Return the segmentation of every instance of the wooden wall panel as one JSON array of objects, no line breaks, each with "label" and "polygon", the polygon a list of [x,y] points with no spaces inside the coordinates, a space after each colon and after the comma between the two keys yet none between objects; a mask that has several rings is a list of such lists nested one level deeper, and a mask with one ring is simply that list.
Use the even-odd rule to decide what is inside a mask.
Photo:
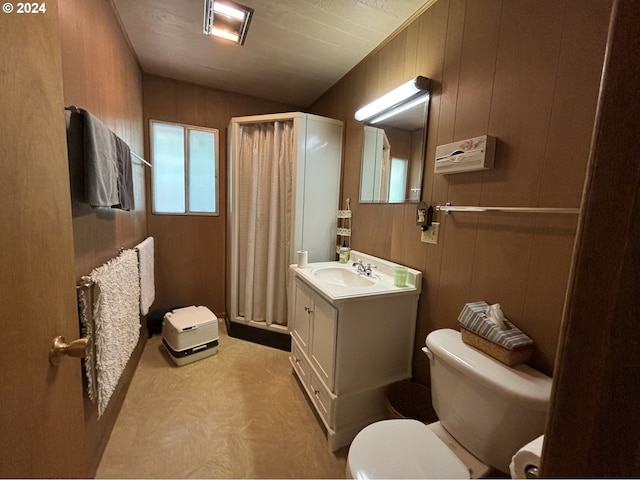
[{"label": "wooden wall panel", "polygon": [[[582,60],[601,47],[601,37],[583,34],[592,28],[599,32],[601,19],[607,19],[611,8],[610,3],[594,0],[587,3],[573,0],[564,4],[562,14],[571,16],[571,22],[565,22],[560,47],[557,75],[555,79],[554,95],[547,142],[541,164],[542,169],[538,194],[539,206],[570,205],[580,205],[586,169],[576,169],[577,159],[588,157],[590,143],[584,140],[584,132],[594,127],[589,113],[593,108],[591,102],[584,102],[584,91],[590,88],[589,84],[601,75],[602,65],[595,62],[586,62]],[[556,344],[560,329],[560,323],[551,324],[539,319],[537,299],[547,298],[547,315],[554,317],[562,316],[564,300],[553,293],[565,288],[564,275],[545,275],[545,272],[569,271],[570,255],[573,249],[573,240],[567,233],[576,229],[577,218],[540,216],[537,220],[531,260],[531,271],[523,319],[526,323],[523,327],[535,337],[540,347],[535,355],[538,362],[545,365],[552,365],[553,357],[550,353]]]},{"label": "wooden wall panel", "polygon": [[384,68],[380,68],[378,73],[379,77],[378,82],[378,92],[383,93],[388,92],[412,77],[412,75],[405,77],[405,67],[407,64],[405,57],[407,38],[406,29],[391,40],[380,53],[380,65],[384,65]]},{"label": "wooden wall panel", "polygon": [[[345,160],[342,195],[358,198],[362,127],[352,119],[356,109],[408,78],[421,74],[434,79],[431,103],[422,200],[429,204],[529,206],[578,207],[593,125],[611,1],[592,1],[582,6],[574,1],[439,0],[390,42],[364,61],[311,106],[313,111],[346,121]],[[502,304],[508,317],[533,337],[539,347],[531,363],[549,375],[553,370],[577,217],[550,217],[542,215],[488,214],[470,213],[434,216],[440,223],[439,245],[421,244],[419,229],[413,225],[415,206],[363,205],[353,201],[353,248],[422,269],[424,280],[418,315],[414,356],[414,376],[419,382],[428,383],[428,366],[420,349],[427,333],[437,328],[457,328],[457,315],[466,302],[481,300]],[[450,175],[433,175],[434,146],[485,134],[499,137],[494,170]],[[399,68],[397,59],[405,57],[402,73],[394,77],[389,72]],[[346,99],[337,107],[335,98]],[[570,107],[579,100],[579,108]]]},{"label": "wooden wall panel", "polygon": [[[566,22],[562,36],[558,61],[558,69],[555,81],[553,107],[549,124],[548,138],[543,156],[540,160],[543,166],[540,185],[539,198],[541,205],[568,204],[578,204],[582,195],[585,172],[574,168],[576,161],[588,155],[590,143],[584,141],[582,132],[592,128],[592,123],[589,119],[589,113],[593,108],[591,103],[584,101],[583,93],[593,78],[599,78],[602,70],[601,65],[595,62],[584,62],[584,58],[601,45],[601,38],[596,35],[585,35],[584,32],[593,29],[597,31],[601,28],[597,19],[606,17],[610,10],[610,2],[604,2],[600,0],[580,1],[571,0],[564,3],[563,15],[571,15],[571,22]],[[576,4],[582,6],[577,9]]]},{"label": "wooden wall panel", "polygon": [[144,76],[144,128],[147,139],[145,149],[149,157],[149,119],[159,120],[219,129],[219,216],[190,216],[156,215],[151,213],[151,197],[150,176],[147,180],[148,218],[149,234],[156,239],[156,307],[164,307],[186,305],[205,305],[220,317],[226,313],[225,298],[227,195],[227,126],[232,117],[299,110],[295,106],[278,103],[153,76]]},{"label": "wooden wall panel", "polygon": [[[536,219],[535,232],[531,246],[529,272],[525,299],[521,307],[521,328],[535,338],[538,347],[534,353],[534,361],[548,369],[553,368],[561,322],[550,322],[547,318],[561,318],[564,304],[564,296],[557,293],[567,289],[567,278],[565,272],[569,272],[574,242],[573,234],[576,230],[578,218],[571,216],[549,216],[541,215]],[[541,301],[545,306],[544,313],[540,312]]]},{"label": "wooden wall panel", "polygon": [[[73,105],[87,109],[124,140],[134,152],[143,155],[142,79],[136,58],[132,54],[109,0],[59,0],[59,18],[61,34],[62,76],[65,106]],[[109,209],[92,209],[84,204],[72,202],[75,267],[76,280],[119,254],[119,248],[131,248],[147,236],[145,188],[144,178],[147,170],[139,160],[133,159],[135,211],[128,212]],[[147,337],[143,333],[104,415],[98,421],[96,407],[85,394],[85,421],[87,461],[91,475],[95,473]]]},{"label": "wooden wall panel", "polygon": [[[523,205],[536,206],[545,148],[553,102],[553,94],[557,73],[562,31],[562,5],[554,0],[543,2],[509,1],[504,3],[501,20],[497,61],[490,116],[489,132],[499,138],[500,147],[499,168],[484,173],[486,181],[482,183],[482,203],[492,205]],[[586,156],[582,158],[581,170],[584,170]],[[578,203],[565,206],[576,207]]]},{"label": "wooden wall panel", "polygon": [[[132,54],[109,2],[102,0],[61,0],[59,10],[63,68],[63,82],[65,105],[73,105],[87,109],[118,135],[125,140],[132,150],[143,155],[142,102],[142,82],[136,59]],[[92,209],[84,204],[73,202],[74,236],[76,259],[76,274],[78,278],[117,255],[120,248],[131,248],[146,236],[146,211],[144,187],[144,168],[139,160],[133,160],[133,168],[136,209],[132,212],[104,209]]]}]

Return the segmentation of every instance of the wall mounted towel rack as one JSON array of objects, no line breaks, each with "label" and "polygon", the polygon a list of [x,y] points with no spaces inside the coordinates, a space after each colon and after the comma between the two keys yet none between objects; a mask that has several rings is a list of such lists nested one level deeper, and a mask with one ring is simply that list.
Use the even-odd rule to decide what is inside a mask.
[{"label": "wall mounted towel rack", "polygon": [[81,282],[76,285],[76,290],[79,290],[84,288],[88,288],[92,287],[94,283],[93,280],[87,279],[83,279]]},{"label": "wall mounted towel rack", "polygon": [[[152,164],[136,153],[132,150],[130,152],[133,156],[137,158],[145,165],[151,168],[152,168]],[[81,109],[75,106],[66,106],[65,109],[66,110],[76,113],[80,113]]]},{"label": "wall mounted towel rack", "polygon": [[151,168],[152,168],[152,164],[136,153],[132,151],[130,153],[137,158],[145,165]]},{"label": "wall mounted towel rack", "polygon": [[535,207],[494,207],[472,206],[454,206],[449,203],[448,204],[435,206],[437,211],[442,211],[446,214],[450,214],[452,212],[486,212],[490,211],[505,212],[528,213],[544,213],[567,214],[578,214],[580,210],[579,208],[557,208]]}]

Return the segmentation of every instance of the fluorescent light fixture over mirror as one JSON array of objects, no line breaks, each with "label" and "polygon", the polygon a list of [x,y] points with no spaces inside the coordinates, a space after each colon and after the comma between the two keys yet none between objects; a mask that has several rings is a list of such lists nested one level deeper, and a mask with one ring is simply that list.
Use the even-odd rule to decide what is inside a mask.
[{"label": "fluorescent light fixture over mirror", "polygon": [[411,109],[416,106],[425,103],[429,97],[429,92],[417,96],[409,101],[404,102],[390,109],[384,111],[378,115],[372,117],[366,121],[367,124],[374,125],[378,124],[394,116]]},{"label": "fluorescent light fixture over mirror", "polygon": [[363,122],[362,152],[359,202],[364,203],[416,203],[420,201],[425,157],[430,96],[430,80],[424,77],[416,77],[365,106],[355,113],[355,119]]},{"label": "fluorescent light fixture over mirror", "polygon": [[253,14],[253,9],[229,0],[204,0],[204,16],[203,33],[206,35],[212,35],[227,39],[239,44],[243,45],[245,41],[247,32],[251,18]]},{"label": "fluorescent light fixture over mirror", "polygon": [[417,103],[421,103],[429,93],[430,80],[426,77],[418,76],[382,96],[358,110],[355,114],[355,119],[370,124],[376,123],[382,120],[413,106]]}]

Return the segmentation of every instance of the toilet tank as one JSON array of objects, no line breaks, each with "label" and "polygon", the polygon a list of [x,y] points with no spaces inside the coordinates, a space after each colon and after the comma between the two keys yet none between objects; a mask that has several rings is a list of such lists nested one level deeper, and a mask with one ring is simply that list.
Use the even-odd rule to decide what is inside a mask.
[{"label": "toilet tank", "polygon": [[525,364],[509,367],[462,342],[459,331],[449,329],[435,330],[427,336],[426,342],[430,364],[432,399],[434,408],[443,427],[466,449],[483,462],[504,472],[509,472],[509,464],[514,453],[527,443],[543,433],[548,409],[552,379]]}]

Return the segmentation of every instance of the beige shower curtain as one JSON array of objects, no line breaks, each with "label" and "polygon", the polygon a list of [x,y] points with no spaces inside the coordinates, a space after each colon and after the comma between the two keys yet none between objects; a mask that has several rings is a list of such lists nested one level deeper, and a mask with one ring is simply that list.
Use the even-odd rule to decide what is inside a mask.
[{"label": "beige shower curtain", "polygon": [[287,325],[287,306],[286,302],[287,270],[290,259],[291,239],[293,137],[293,123],[289,120],[245,125],[241,126],[241,139],[239,153],[239,210],[238,312],[246,321],[263,322],[267,324]]}]

